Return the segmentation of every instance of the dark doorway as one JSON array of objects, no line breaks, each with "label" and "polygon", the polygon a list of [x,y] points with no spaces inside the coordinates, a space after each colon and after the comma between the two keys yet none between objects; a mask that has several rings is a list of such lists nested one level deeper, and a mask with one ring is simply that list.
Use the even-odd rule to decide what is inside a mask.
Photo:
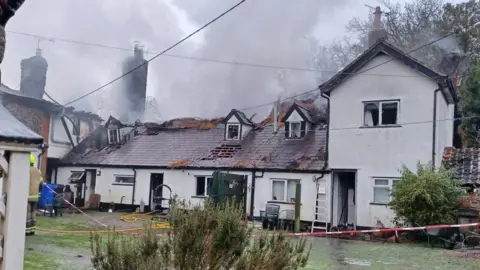
[{"label": "dark doorway", "polygon": [[162,209],[163,199],[163,174],[159,173],[152,173],[150,177],[150,188],[149,203],[150,211],[155,211],[160,210]]},{"label": "dark doorway", "polygon": [[333,220],[333,225],[340,226],[350,226],[356,228],[356,171],[339,171],[333,173],[334,185],[333,184],[334,190],[333,194],[334,198],[333,213],[336,220]]}]

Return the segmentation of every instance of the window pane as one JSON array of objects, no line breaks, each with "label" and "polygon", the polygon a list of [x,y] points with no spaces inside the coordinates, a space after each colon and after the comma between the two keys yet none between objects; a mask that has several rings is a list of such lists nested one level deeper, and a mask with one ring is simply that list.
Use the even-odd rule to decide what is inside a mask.
[{"label": "window pane", "polygon": [[287,192],[287,202],[295,202],[296,192],[296,186],[297,182],[295,181],[288,181]]},{"label": "window pane", "polygon": [[364,125],[367,126],[377,126],[379,121],[379,104],[377,103],[365,103],[364,106]]},{"label": "window pane", "polygon": [[228,125],[227,136],[228,139],[239,139],[239,125]]},{"label": "window pane", "polygon": [[285,193],[284,195],[285,189],[285,181],[272,181],[272,199],[275,200],[281,201],[285,201]]},{"label": "window pane", "polygon": [[398,103],[396,102],[385,102],[387,103],[382,103],[382,125],[388,125],[397,124],[398,107]]},{"label": "window pane", "polygon": [[130,176],[116,176],[115,181],[116,183],[123,184],[133,184],[134,182],[134,177]]},{"label": "window pane", "polygon": [[374,187],[374,197],[373,199],[375,203],[388,203],[390,200],[390,189],[387,187],[383,188],[378,187]]},{"label": "window pane", "polygon": [[207,179],[207,186],[206,195],[208,196],[212,194],[213,180],[214,179],[210,177],[208,178]]},{"label": "window pane", "polygon": [[389,180],[387,179],[375,179],[375,185],[383,185],[388,186],[389,184]]},{"label": "window pane", "polygon": [[290,123],[290,127],[291,137],[294,138],[300,138],[301,134],[301,124],[299,123]]},{"label": "window pane", "polygon": [[205,196],[205,177],[197,177],[196,180],[197,184],[196,189],[196,195],[199,196]]}]

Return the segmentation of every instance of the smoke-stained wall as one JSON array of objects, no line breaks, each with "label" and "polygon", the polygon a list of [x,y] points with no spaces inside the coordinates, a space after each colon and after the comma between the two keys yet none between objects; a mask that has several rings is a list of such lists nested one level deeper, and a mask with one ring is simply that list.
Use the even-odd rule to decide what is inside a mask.
[{"label": "smoke-stained wall", "polygon": [[144,57],[144,51],[137,43],[134,48],[134,55],[126,59],[123,64],[123,75],[138,67],[140,67],[124,77],[123,82],[121,95],[118,99],[120,104],[118,104],[117,110],[119,113],[119,120],[126,123],[133,123],[137,120],[143,120],[145,109],[147,85],[148,65]]}]

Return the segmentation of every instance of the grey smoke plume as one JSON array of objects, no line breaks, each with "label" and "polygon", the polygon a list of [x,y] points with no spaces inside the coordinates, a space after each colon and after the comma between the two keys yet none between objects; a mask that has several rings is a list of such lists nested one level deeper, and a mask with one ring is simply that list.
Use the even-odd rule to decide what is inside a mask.
[{"label": "grey smoke plume", "polygon": [[[133,48],[134,41],[139,41],[147,51],[159,52],[233,5],[238,0],[134,0],[93,0],[75,1],[53,0],[28,0],[7,29],[35,34],[128,48]],[[351,0],[248,0],[246,3],[214,24],[199,35],[168,53],[227,61],[237,61],[289,67],[312,68],[312,53],[306,36],[312,35],[327,41],[336,32],[343,33],[343,25],[353,14],[345,14],[345,7],[355,5],[362,8],[364,3]],[[231,108],[239,109],[275,100],[280,95],[284,97],[316,88],[317,84],[315,72],[272,69],[221,64],[169,57],[165,56],[153,61],[149,66],[147,95],[155,98],[158,111],[163,119],[185,116],[209,117],[226,115]],[[46,90],[61,102],[67,102],[108,82],[122,73],[122,62],[133,52],[57,42],[42,42],[41,47],[49,65]],[[14,89],[19,83],[20,73],[19,60],[34,55],[37,43],[35,38],[10,34],[3,69],[5,83]],[[99,110],[106,117],[117,108],[116,96],[121,85],[115,83],[88,98],[73,104],[86,109]],[[263,107],[260,112],[255,110],[246,111],[247,115],[266,113],[271,107]],[[368,14],[366,10],[357,11],[360,14]],[[377,0],[369,0],[370,5]],[[146,54],[147,59],[154,55]]]}]

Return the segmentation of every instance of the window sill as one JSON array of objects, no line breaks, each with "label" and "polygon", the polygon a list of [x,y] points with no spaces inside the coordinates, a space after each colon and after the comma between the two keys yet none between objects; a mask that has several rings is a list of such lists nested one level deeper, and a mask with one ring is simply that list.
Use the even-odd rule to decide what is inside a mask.
[{"label": "window sill", "polygon": [[384,206],[388,206],[388,203],[381,203],[371,202],[370,205]]},{"label": "window sill", "polygon": [[124,184],[116,183],[112,183],[112,185],[117,186],[125,186],[132,187],[135,185],[133,184]]},{"label": "window sill", "polygon": [[378,126],[362,126],[359,128],[364,129],[369,129],[386,128],[399,128],[403,126],[401,125],[380,125]]},{"label": "window sill", "polygon": [[197,195],[193,195],[195,196],[191,196],[191,198],[204,199],[208,199],[209,197],[210,196]]},{"label": "window sill", "polygon": [[[295,203],[280,201],[267,201],[268,204],[276,204],[291,205],[295,205]],[[301,203],[300,205],[302,205]]]}]

